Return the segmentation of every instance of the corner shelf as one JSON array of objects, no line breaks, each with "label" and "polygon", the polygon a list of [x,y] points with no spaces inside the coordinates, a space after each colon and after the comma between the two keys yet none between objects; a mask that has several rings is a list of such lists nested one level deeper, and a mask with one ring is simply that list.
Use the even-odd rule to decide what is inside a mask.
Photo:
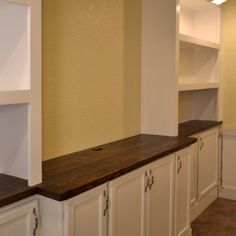
[{"label": "corner shelf", "polygon": [[213,42],[205,40],[191,36],[183,34],[179,34],[179,38],[180,42],[183,42],[195,45],[206,47],[219,50],[220,48],[220,44]]},{"label": "corner shelf", "polygon": [[220,87],[220,83],[214,82],[207,82],[205,83],[179,83],[178,88],[179,91],[190,91],[197,90],[214,89],[218,89]]},{"label": "corner shelf", "polygon": [[31,90],[19,90],[17,91],[0,91],[0,105],[8,105],[17,104],[30,103]]}]

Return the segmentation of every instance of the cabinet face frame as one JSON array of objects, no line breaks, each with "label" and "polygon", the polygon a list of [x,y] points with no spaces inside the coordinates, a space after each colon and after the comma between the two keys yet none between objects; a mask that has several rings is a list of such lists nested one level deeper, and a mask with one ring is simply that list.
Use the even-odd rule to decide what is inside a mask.
[{"label": "cabinet face frame", "polygon": [[[107,183],[97,187],[93,189],[79,195],[66,201],[64,207],[64,215],[65,235],[68,236],[75,236],[76,234],[76,227],[80,227],[75,225],[76,221],[75,216],[76,218],[76,208],[85,207],[90,204],[93,200],[97,202],[99,206],[98,212],[96,212],[98,217],[98,225],[99,231],[97,235],[98,236],[106,236],[107,234],[108,221],[107,220],[107,212],[104,216],[104,211],[106,203],[106,199],[104,194],[108,193],[107,187]],[[90,228],[92,227],[91,222],[85,222],[87,223],[86,227]],[[95,212],[90,212],[87,214],[95,214]],[[80,236],[88,236],[84,234],[83,234]]]},{"label": "cabinet face frame", "polygon": [[[190,153],[191,151],[189,147],[184,149],[177,152],[176,155],[176,165],[175,186],[175,216],[174,231],[174,235],[177,236],[191,235],[190,214],[190,160],[191,156]],[[182,227],[178,225],[179,217],[183,217],[184,216],[185,217],[185,221],[183,227]],[[183,211],[178,209],[181,204],[185,205],[184,213]],[[183,198],[179,198],[179,193],[180,195],[184,194],[187,201],[183,201]],[[184,180],[182,179],[186,180],[186,185],[182,185],[181,180]],[[186,172],[181,172],[184,171]]]}]

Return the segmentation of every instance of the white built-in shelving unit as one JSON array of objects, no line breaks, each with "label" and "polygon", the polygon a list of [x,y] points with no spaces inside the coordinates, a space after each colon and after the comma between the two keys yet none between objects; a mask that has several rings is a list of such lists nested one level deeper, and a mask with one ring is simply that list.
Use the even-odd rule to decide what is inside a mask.
[{"label": "white built-in shelving unit", "polygon": [[179,122],[195,119],[215,120],[219,119],[219,100],[220,78],[219,66],[220,60],[220,8],[205,0],[180,0],[179,36],[179,43],[180,47],[179,52],[179,77],[178,81],[179,99]]},{"label": "white built-in shelving unit", "polygon": [[178,123],[194,119],[207,120],[216,120],[220,119],[219,109],[220,91],[220,22],[221,9],[207,0],[150,0],[148,1],[143,1],[142,25],[142,102],[141,129],[143,133],[166,135],[174,136],[178,134]]},{"label": "white built-in shelving unit", "polygon": [[0,42],[0,132],[0,173],[11,175],[28,180],[28,185],[34,185],[40,183],[42,179],[41,174],[42,151],[41,150],[41,0],[0,0],[0,29],[1,33]]}]

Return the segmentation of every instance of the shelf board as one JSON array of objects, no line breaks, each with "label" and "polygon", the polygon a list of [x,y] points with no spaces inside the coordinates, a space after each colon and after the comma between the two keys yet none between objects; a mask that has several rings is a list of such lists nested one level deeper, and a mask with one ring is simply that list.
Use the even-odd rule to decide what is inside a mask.
[{"label": "shelf board", "polygon": [[30,102],[30,98],[31,92],[30,90],[18,90],[14,91],[0,91],[0,105],[6,105],[15,104],[28,103]]},{"label": "shelf board", "polygon": [[219,50],[220,48],[220,44],[213,42],[212,42],[205,40],[194,37],[187,35],[183,34],[179,34],[179,40],[182,42],[190,43],[190,44],[202,46],[210,48]]},{"label": "shelf board", "polygon": [[212,89],[216,89],[220,87],[220,84],[217,82],[208,82],[206,83],[179,83],[178,88],[179,91],[190,91],[197,90]]}]

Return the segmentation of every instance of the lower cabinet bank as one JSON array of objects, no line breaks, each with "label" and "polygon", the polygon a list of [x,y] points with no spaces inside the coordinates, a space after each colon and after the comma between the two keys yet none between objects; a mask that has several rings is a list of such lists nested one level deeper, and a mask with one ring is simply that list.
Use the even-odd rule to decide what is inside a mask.
[{"label": "lower cabinet bank", "polygon": [[160,159],[140,168],[130,172],[111,181],[65,201],[60,202],[39,195],[35,195],[31,197],[15,203],[1,209],[0,214],[0,235],[3,236],[55,236],[144,236],[174,236],[191,235],[190,218],[189,214],[190,190],[190,155],[192,147],[188,147],[175,153]]}]

